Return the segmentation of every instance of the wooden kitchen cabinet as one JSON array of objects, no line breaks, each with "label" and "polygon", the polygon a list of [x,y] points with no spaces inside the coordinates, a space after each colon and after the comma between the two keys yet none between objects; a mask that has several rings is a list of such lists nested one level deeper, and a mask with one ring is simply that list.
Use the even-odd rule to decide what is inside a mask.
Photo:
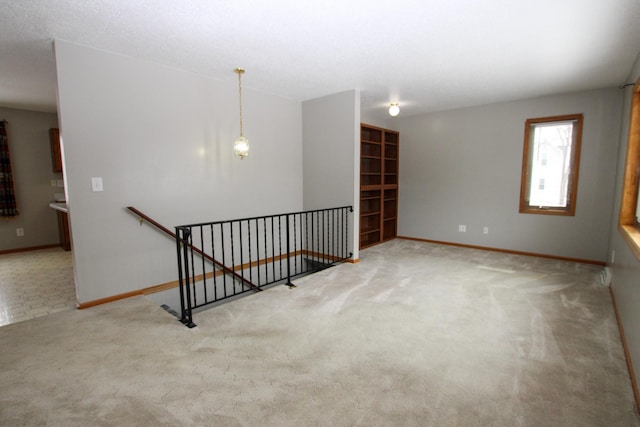
[{"label": "wooden kitchen cabinet", "polygon": [[68,214],[59,210],[56,210],[57,214],[60,242],[60,244],[65,251],[70,251],[71,249],[70,231],[69,227]]},{"label": "wooden kitchen cabinet", "polygon": [[60,143],[60,133],[58,128],[51,128],[49,131],[51,150],[52,162],[52,166],[53,172],[59,173],[63,173],[62,159],[62,155]]}]

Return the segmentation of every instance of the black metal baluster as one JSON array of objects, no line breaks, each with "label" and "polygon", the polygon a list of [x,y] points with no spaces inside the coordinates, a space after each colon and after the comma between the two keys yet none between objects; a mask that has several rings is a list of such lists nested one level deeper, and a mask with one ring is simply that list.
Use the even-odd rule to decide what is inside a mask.
[{"label": "black metal baluster", "polygon": [[[309,231],[308,226],[308,217],[309,215],[307,211],[304,215],[305,219],[305,231],[304,236],[305,240],[303,245],[304,247],[304,251],[307,258],[309,257],[309,243],[310,241],[308,231]],[[306,271],[308,267],[305,263],[305,265],[303,269]]]},{"label": "black metal baluster", "polygon": [[[345,228],[346,209],[345,208],[341,208],[341,224],[340,243],[344,242],[345,234],[344,232]],[[346,252],[346,248],[344,244],[345,243],[341,244],[341,259],[345,259]]]},{"label": "black metal baluster", "polygon": [[335,209],[334,212],[335,212],[336,224],[335,223],[336,228],[335,243],[336,251],[334,259],[338,262],[341,258],[341,242],[340,238],[341,234],[341,210],[339,209]]},{"label": "black metal baluster", "polygon": [[247,235],[248,241],[249,261],[248,266],[249,264],[249,280],[252,284],[253,283],[252,272],[252,261],[251,240],[251,222],[249,219],[247,222]]},{"label": "black metal baluster", "polygon": [[[286,251],[287,255],[286,256],[287,278],[287,284],[290,288],[294,288],[295,286],[291,281],[290,258],[290,226],[289,213],[286,216]],[[280,217],[279,218],[279,225],[281,224]],[[279,264],[282,265],[282,263]]]},{"label": "black metal baluster", "polygon": [[195,266],[193,246],[193,230],[191,227],[188,239],[189,243],[189,251],[191,266],[191,275],[192,279],[191,284],[193,300],[193,305],[196,306],[198,305],[197,294],[197,284],[195,270]]},{"label": "black metal baluster", "polygon": [[[258,230],[258,218],[256,218],[256,263],[257,261],[256,268],[256,274],[258,277],[258,287],[262,286],[262,282],[260,280],[260,233]],[[253,283],[253,279],[251,282]]]},{"label": "black metal baluster", "polygon": [[283,278],[282,263],[282,258],[283,254],[282,247],[282,232],[281,227],[282,229],[281,221],[281,217],[279,214],[278,219],[278,238],[279,254],[278,258],[279,264],[279,270],[280,274],[279,278],[281,279]]},{"label": "black metal baluster", "polygon": [[333,263],[333,247],[332,236],[333,230],[332,213],[331,209],[326,211],[327,219],[327,259],[329,264]]},{"label": "black metal baluster", "polygon": [[[187,281],[186,293],[187,311],[187,317],[183,323],[189,327],[193,327],[192,314],[192,308],[196,303],[195,294],[195,290],[194,288],[193,303],[191,293],[192,287],[195,283],[195,276],[192,269],[190,275],[191,279]],[[192,256],[191,244],[191,235],[192,231],[189,227],[186,237],[186,244],[184,244],[184,250],[185,264],[187,271],[187,277],[189,277],[189,264],[188,262],[190,253]],[[193,267],[193,259],[191,264]]]},{"label": "black metal baluster", "polygon": [[[297,234],[296,229],[297,225],[296,218],[296,214],[293,214],[293,226],[294,240],[293,238],[294,244],[293,256],[294,258],[294,274],[298,274],[298,269],[297,264],[298,266],[297,242]],[[286,228],[289,229],[289,227]]]},{"label": "black metal baluster", "polygon": [[242,280],[240,284],[240,292],[244,292],[244,268],[243,247],[243,240],[242,235],[243,237],[242,228],[242,221],[238,221],[239,229],[239,235],[240,257],[240,264],[241,274]]},{"label": "black metal baluster", "polygon": [[332,262],[334,262],[338,259],[337,254],[337,245],[336,234],[337,236],[336,227],[336,210],[332,208],[331,214],[332,212],[332,225],[331,230],[332,234],[331,238],[332,246],[332,258],[331,256]]},{"label": "black metal baluster", "polygon": [[[234,222],[230,220],[229,224],[230,228],[230,234],[231,256],[231,271],[235,272],[236,271],[235,264],[235,258],[234,237],[233,228]],[[233,292],[232,296],[236,294],[236,279],[232,277],[232,288]]]},{"label": "black metal baluster", "polygon": [[[222,260],[222,265],[226,267],[226,253],[225,249],[224,228],[224,223],[221,222],[220,225],[221,242]],[[225,299],[227,296],[227,274],[223,274],[223,293]]]},{"label": "black metal baluster", "polygon": [[271,236],[272,256],[272,262],[271,260],[273,274],[273,278],[274,282],[276,280],[275,259],[275,244],[274,223],[274,218],[275,217],[271,216]]},{"label": "black metal baluster", "polygon": [[[216,265],[214,264],[212,265],[213,275],[213,283],[214,301],[218,301],[217,290],[217,276]],[[212,258],[216,260],[215,253],[215,246],[214,225],[212,224],[209,225],[211,237]]]},{"label": "black metal baluster", "polygon": [[321,211],[322,217],[321,228],[322,226],[322,260],[323,264],[326,263],[325,254],[326,254],[325,249],[325,218],[324,211]]},{"label": "black metal baluster", "polygon": [[185,266],[185,275],[183,275],[183,259],[182,250],[184,235],[184,229],[180,227],[175,227],[176,240],[177,258],[178,263],[179,285],[181,316],[181,320],[184,324],[184,320],[187,319],[187,314],[186,312],[187,308],[185,302],[185,286],[188,286],[188,270]]},{"label": "black metal baluster", "polygon": [[[299,273],[303,273],[304,271],[304,254],[303,249],[304,251],[303,242],[303,214],[299,212],[298,217],[298,221],[299,225],[296,227],[297,233],[298,233],[300,237],[299,244],[299,258],[300,268]],[[298,246],[298,244],[295,245]]]},{"label": "black metal baluster", "polygon": [[312,252],[311,259],[315,262],[316,246],[315,248],[316,243],[315,234],[316,231],[315,226],[315,212],[311,212],[311,242]]},{"label": "black metal baluster", "polygon": [[268,255],[267,238],[268,237],[267,230],[267,223],[266,218],[263,218],[264,236],[264,257],[265,263],[264,261],[265,271],[265,284],[269,283],[268,276],[268,263],[265,261],[268,259]]},{"label": "black metal baluster", "polygon": [[[346,223],[345,228],[345,254],[347,253],[348,249],[348,237],[349,237],[347,225]],[[353,207],[350,207],[349,210],[350,213],[353,213]],[[345,216],[347,222],[348,220],[348,213],[345,213]],[[348,258],[352,257],[353,253],[354,252],[350,252]]]},{"label": "black metal baluster", "polygon": [[[200,257],[201,261],[201,267],[203,279],[203,291],[204,303],[208,302],[207,283],[205,257]],[[199,226],[200,236],[200,246],[204,250],[205,250],[204,241],[204,233],[203,226]]]}]

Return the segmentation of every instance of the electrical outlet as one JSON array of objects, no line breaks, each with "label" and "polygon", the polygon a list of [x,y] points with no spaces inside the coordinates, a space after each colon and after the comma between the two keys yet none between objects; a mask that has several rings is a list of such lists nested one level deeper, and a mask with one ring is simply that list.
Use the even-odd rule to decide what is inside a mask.
[{"label": "electrical outlet", "polygon": [[489,229],[486,225],[484,228],[483,226],[483,234],[487,234],[489,233]]},{"label": "electrical outlet", "polygon": [[16,235],[19,237],[23,237],[24,235],[24,229],[22,228],[17,228],[16,231]]},{"label": "electrical outlet", "polygon": [[461,232],[466,232],[466,225],[459,225],[458,227],[458,231]]}]

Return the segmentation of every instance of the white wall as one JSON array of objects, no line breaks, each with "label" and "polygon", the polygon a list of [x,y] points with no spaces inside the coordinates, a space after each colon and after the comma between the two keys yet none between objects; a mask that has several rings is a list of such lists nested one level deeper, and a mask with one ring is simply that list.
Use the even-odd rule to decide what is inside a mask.
[{"label": "white wall", "polygon": [[[229,64],[229,80],[223,82],[137,59],[88,48],[57,40],[55,44],[59,99],[59,111],[65,158],[65,176],[68,193],[78,300],[82,303],[139,289],[174,280],[177,276],[174,242],[146,225],[139,225],[137,219],[125,210],[126,206],[135,206],[169,228],[187,223],[228,219],[301,210],[303,206],[302,189],[302,124],[300,103],[251,90],[251,69],[243,77],[244,134],[251,140],[251,154],[246,160],[233,157],[232,142],[239,133],[237,79],[232,69],[238,64]],[[104,192],[91,192],[90,177],[103,177]]]},{"label": "white wall", "polygon": [[[620,318],[624,331],[627,344],[636,376],[636,382],[640,384],[640,263],[621,236],[618,230],[618,218],[621,201],[630,117],[631,103],[633,87],[625,88],[624,107],[621,117],[622,121],[620,136],[620,146],[618,156],[618,166],[615,190],[615,206],[611,223],[610,264],[612,275],[612,288],[616,301]],[[640,77],[640,54],[626,82],[635,83]],[[611,261],[611,254],[615,252],[615,257]]]},{"label": "white wall", "polygon": [[[51,187],[51,180],[62,180],[62,174],[52,172],[51,154],[48,129],[58,127],[56,114],[4,108],[0,108],[0,119],[9,121],[7,126],[19,215],[12,219],[0,218],[0,250],[8,250],[58,244],[59,240],[56,212],[47,206],[54,198],[54,193],[64,193],[64,188]],[[24,236],[20,237],[16,236],[16,228],[24,228]]]},{"label": "white wall", "polygon": [[308,210],[352,205],[354,209],[352,218],[353,224],[349,250],[354,253],[354,259],[358,259],[358,234],[353,230],[358,230],[359,224],[359,177],[360,95],[357,89],[303,102],[302,108],[303,116],[304,164],[304,209]]},{"label": "white wall", "polygon": [[387,115],[387,119],[382,119],[379,114],[373,114],[369,111],[361,111],[361,123],[383,128],[392,129],[396,129],[392,126],[395,122],[393,117]]},{"label": "white wall", "polygon": [[[395,119],[395,128],[400,131],[400,176],[399,235],[466,244],[599,261],[606,261],[613,196],[622,94],[620,90],[614,88],[510,102]],[[574,217],[524,214],[518,213],[525,119],[575,113],[584,113],[584,123],[576,213]],[[458,224],[467,225],[467,233],[458,233]],[[489,227],[489,235],[481,233],[484,226]]]}]

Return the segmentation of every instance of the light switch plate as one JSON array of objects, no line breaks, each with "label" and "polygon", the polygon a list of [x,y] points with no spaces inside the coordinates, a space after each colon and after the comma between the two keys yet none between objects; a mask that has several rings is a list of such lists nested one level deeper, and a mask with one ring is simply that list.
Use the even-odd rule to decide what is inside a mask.
[{"label": "light switch plate", "polygon": [[103,184],[102,177],[93,177],[92,176],[91,181],[92,192],[102,192],[103,190]]}]

